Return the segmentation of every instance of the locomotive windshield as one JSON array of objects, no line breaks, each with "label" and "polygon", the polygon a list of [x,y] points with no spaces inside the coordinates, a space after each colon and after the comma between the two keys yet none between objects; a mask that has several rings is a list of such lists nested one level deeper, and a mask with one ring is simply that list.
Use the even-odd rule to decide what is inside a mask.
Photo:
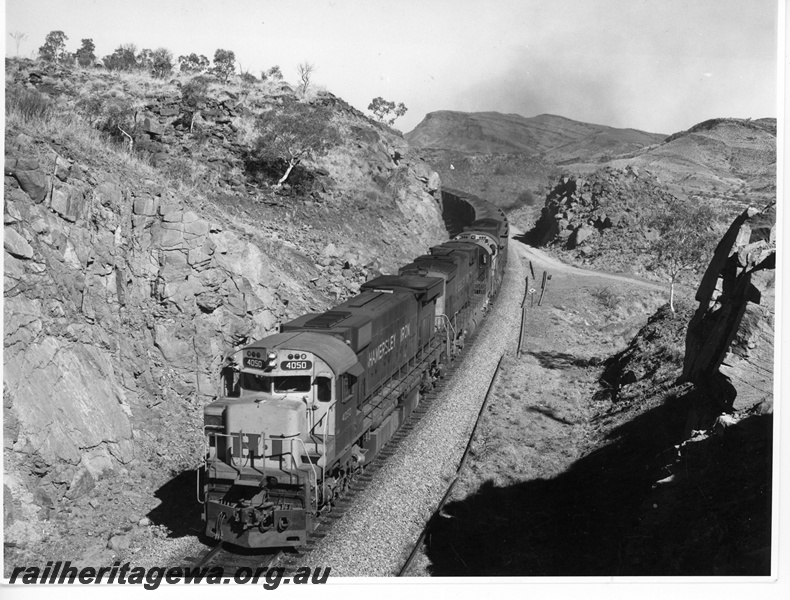
[{"label": "locomotive windshield", "polygon": [[309,392],[311,388],[311,380],[310,376],[264,376],[243,372],[241,379],[241,385],[243,389],[255,392],[278,393],[301,392]]}]

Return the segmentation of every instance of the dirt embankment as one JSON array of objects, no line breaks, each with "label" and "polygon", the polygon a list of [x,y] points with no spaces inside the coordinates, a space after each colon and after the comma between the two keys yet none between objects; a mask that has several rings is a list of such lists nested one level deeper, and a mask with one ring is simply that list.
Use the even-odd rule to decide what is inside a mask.
[{"label": "dirt embankment", "polygon": [[481,427],[468,468],[446,508],[431,520],[421,573],[434,576],[713,575],[765,575],[770,567],[771,415],[757,409],[732,421],[716,419],[715,405],[704,390],[677,381],[682,372],[686,332],[694,307],[687,301],[674,314],[664,305],[667,294],[620,278],[562,268],[525,247],[522,257],[532,261],[539,282],[544,267],[552,274],[542,306],[529,309],[526,342],[520,359],[508,357]]}]

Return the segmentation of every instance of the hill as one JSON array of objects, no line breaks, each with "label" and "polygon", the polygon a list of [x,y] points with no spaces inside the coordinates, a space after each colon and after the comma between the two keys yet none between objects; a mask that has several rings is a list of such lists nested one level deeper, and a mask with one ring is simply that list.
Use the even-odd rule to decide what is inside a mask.
[{"label": "hill", "polygon": [[620,168],[627,164],[651,170],[677,196],[690,196],[715,197],[737,203],[740,208],[749,203],[755,205],[766,204],[776,196],[776,119],[768,118],[755,120],[719,118],[700,123],[687,130],[674,134],[658,145],[640,150],[630,157],[613,160],[608,164]]},{"label": "hill", "polygon": [[501,206],[512,210],[525,209],[514,215],[526,229],[535,212],[531,207],[542,202],[562,174],[588,175],[606,166],[621,169],[630,166],[647,173],[676,197],[722,202],[731,214],[750,205],[767,205],[776,195],[776,119],[711,119],[669,136],[583,123],[552,115],[541,115],[529,118],[492,112],[474,113],[439,111],[429,114],[415,129],[404,136],[411,145],[420,149],[446,184],[487,197]]},{"label": "hill", "polygon": [[553,181],[571,165],[579,163],[599,163],[617,155],[628,155],[649,145],[657,144],[665,139],[666,135],[649,133],[633,129],[620,129],[580,122],[554,115],[541,115],[529,118],[514,114],[506,115],[496,112],[466,113],[451,111],[439,111],[428,114],[416,128],[403,136],[412,147],[419,148],[446,185],[481,195],[507,209],[532,203],[546,195]]},{"label": "hill", "polygon": [[648,133],[632,129],[620,129],[575,121],[559,116],[546,114],[528,118],[513,114],[506,115],[495,112],[467,113],[449,111],[439,111],[428,114],[416,128],[404,136],[411,146],[440,148],[475,154],[505,154],[518,153],[541,158],[559,164],[570,162],[595,161],[602,157],[626,153],[663,140],[665,135]]},{"label": "hill", "polygon": [[[297,95],[281,82],[210,81],[205,96],[192,107],[182,93],[190,79],[157,80],[143,74],[85,70],[14,60],[6,62],[6,104],[4,210],[4,510],[6,565],[39,563],[49,558],[96,566],[122,558],[161,535],[177,535],[157,513],[158,497],[168,493],[189,503],[194,497],[193,469],[202,455],[202,406],[219,391],[219,366],[226,352],[276,330],[277,324],[307,312],[323,310],[356,292],[368,277],[397,267],[446,237],[436,197],[439,179],[394,131],[372,121],[330,93]],[[321,110],[341,136],[326,154],[300,164],[282,188],[275,184],[284,171],[282,161],[261,159],[255,145],[261,114],[271,124],[296,105]]]}]

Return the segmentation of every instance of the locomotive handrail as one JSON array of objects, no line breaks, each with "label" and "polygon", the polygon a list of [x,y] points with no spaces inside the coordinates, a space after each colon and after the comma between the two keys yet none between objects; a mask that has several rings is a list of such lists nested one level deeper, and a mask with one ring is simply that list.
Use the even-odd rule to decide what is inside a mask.
[{"label": "locomotive handrail", "polygon": [[[313,474],[314,488],[317,492],[318,487],[317,482],[317,473],[315,469],[315,466],[310,459],[309,453],[303,440],[298,437],[290,438],[290,453],[292,461],[294,464],[295,470],[300,470],[299,465],[296,461],[295,454],[293,451],[293,444],[295,440],[301,444],[305,454],[308,458],[308,464],[309,464]],[[315,498],[315,511],[318,512],[317,498]],[[311,503],[313,502],[313,498],[311,498]]]},{"label": "locomotive handrail", "polygon": [[[446,314],[436,315],[435,319],[441,321],[443,318],[452,334],[452,340],[455,340],[457,336],[455,328],[449,318]],[[450,349],[451,351],[449,338],[446,342],[447,346],[446,350],[448,359],[451,356]]]}]

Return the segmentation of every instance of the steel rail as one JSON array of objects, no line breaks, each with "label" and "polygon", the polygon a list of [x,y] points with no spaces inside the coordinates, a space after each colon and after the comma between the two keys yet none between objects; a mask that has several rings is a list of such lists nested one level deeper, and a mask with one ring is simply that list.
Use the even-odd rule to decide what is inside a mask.
[{"label": "steel rail", "polygon": [[[440,512],[449,498],[466,464],[480,422],[486,408],[497,377],[506,354],[502,354],[499,360],[492,376],[486,393],[469,437],[469,439],[454,476],[441,500],[434,511],[435,514]],[[398,578],[404,576],[423,544],[428,531],[427,522],[413,547],[406,561],[397,574]]]}]

